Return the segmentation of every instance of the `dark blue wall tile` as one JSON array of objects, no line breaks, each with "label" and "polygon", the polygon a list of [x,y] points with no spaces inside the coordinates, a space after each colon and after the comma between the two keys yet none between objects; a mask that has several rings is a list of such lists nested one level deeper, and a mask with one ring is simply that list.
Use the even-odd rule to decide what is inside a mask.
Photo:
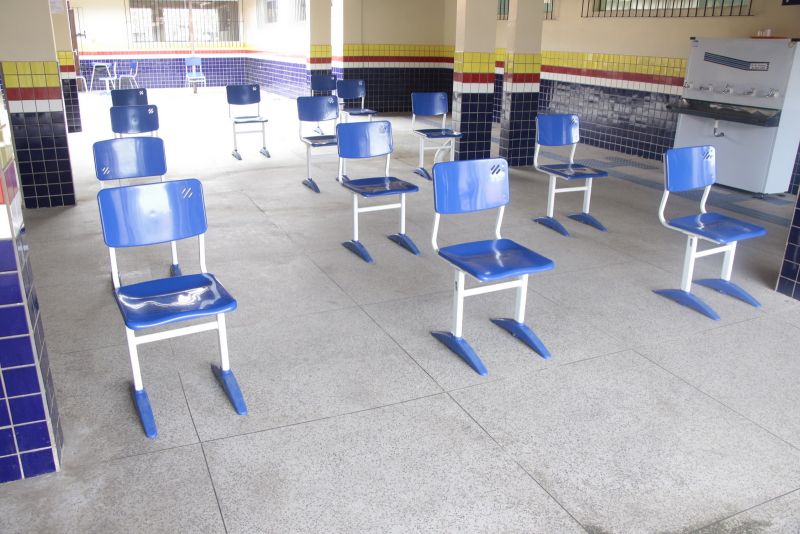
[{"label": "dark blue wall tile", "polygon": [[26,367],[3,370],[3,376],[7,396],[11,397],[36,393],[40,391],[37,372],[34,366]]},{"label": "dark blue wall tile", "polygon": [[7,400],[0,398],[0,427],[10,426],[11,422],[8,410]]},{"label": "dark blue wall tile", "polygon": [[16,425],[45,420],[45,413],[43,400],[41,395],[32,395],[30,396],[20,397],[8,399],[13,422]]},{"label": "dark blue wall tile", "polygon": [[8,337],[28,333],[27,319],[24,306],[19,305],[6,308],[0,308],[0,337]]},{"label": "dark blue wall tile", "polygon": [[20,469],[19,461],[18,457],[15,455],[2,458],[0,458],[0,483],[13,481],[21,479],[22,475]]},{"label": "dark blue wall tile", "polygon": [[0,305],[5,305],[18,303],[22,302],[22,293],[20,287],[19,278],[16,272],[10,273],[0,273]]},{"label": "dark blue wall tile", "polygon": [[28,478],[56,471],[55,470],[55,462],[52,451],[50,449],[21,455],[21,459],[25,477]]},{"label": "dark blue wall tile", "polygon": [[13,427],[16,438],[18,447],[20,452],[24,451],[37,449],[47,447],[51,445],[50,440],[49,431],[46,423],[36,423]]},{"label": "dark blue wall tile", "polygon": [[0,368],[4,368],[24,365],[34,363],[33,352],[29,336],[6,339],[0,339]]},{"label": "dark blue wall tile", "polygon": [[12,240],[0,240],[0,272],[5,272],[14,271],[17,269],[16,262],[16,252],[14,248],[14,244]]},{"label": "dark blue wall tile", "polygon": [[4,456],[12,454],[16,454],[17,452],[14,440],[13,430],[10,428],[5,429],[0,429],[0,456]]}]

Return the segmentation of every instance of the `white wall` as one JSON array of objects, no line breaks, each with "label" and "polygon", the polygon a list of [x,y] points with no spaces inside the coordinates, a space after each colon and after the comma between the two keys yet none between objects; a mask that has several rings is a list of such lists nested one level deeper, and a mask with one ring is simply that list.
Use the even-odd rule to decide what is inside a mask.
[{"label": "white wall", "polygon": [[56,54],[48,0],[1,0],[0,5],[0,61],[56,61]]},{"label": "white wall", "polygon": [[289,2],[281,1],[278,6],[278,22],[265,25],[261,27],[258,26],[256,0],[242,0],[242,8],[244,24],[244,40],[248,47],[281,55],[306,58],[309,53],[309,26],[308,21],[302,22],[289,22],[287,14],[289,7]]},{"label": "white wall", "polygon": [[86,36],[78,39],[83,51],[117,51],[129,49],[125,4],[124,0],[71,0],[70,4],[72,8],[80,8],[81,25],[79,31],[86,31]]}]

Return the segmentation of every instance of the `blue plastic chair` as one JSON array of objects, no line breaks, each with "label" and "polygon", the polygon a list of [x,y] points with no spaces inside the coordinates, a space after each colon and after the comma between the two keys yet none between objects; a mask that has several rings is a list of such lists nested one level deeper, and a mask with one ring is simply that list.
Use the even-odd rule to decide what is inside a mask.
[{"label": "blue plastic chair", "polygon": [[111,91],[112,106],[133,106],[148,105],[148,101],[147,90],[143,88],[132,88],[130,89],[117,89]]},{"label": "blue plastic chair", "polygon": [[[418,192],[419,188],[415,185],[396,178],[389,175],[390,161],[393,145],[391,124],[387,121],[375,121],[377,122],[339,123],[336,128],[338,141],[339,169],[338,179],[341,185],[352,192],[353,220],[353,239],[341,244],[368,263],[374,262],[367,250],[359,240],[359,213],[400,208],[400,232],[389,236],[390,240],[405,248],[415,255],[419,255],[419,250],[405,231],[406,194]],[[384,176],[364,178],[352,180],[345,176],[345,160],[350,159],[362,159],[386,155]],[[389,196],[400,195],[400,202],[359,208],[358,197],[371,198]]]},{"label": "blue plastic chair", "polygon": [[107,92],[111,90],[116,88],[116,83],[118,79],[117,72],[117,63],[118,62],[114,61],[110,69],[106,65],[106,75],[99,77],[98,80],[105,83],[105,91]]},{"label": "blue plastic chair", "polygon": [[[330,121],[337,122],[339,114],[339,106],[337,96],[306,96],[297,98],[297,106],[299,122],[299,130],[300,140],[306,145],[307,177],[302,183],[318,194],[321,190],[311,176],[311,164],[313,149],[336,146],[338,141],[335,133],[325,134],[321,127],[322,123]],[[316,135],[303,135],[304,123],[316,122],[317,126]]]},{"label": "blue plastic chair", "polygon": [[[219,367],[212,365],[212,369],[237,413],[243,415],[247,413],[247,407],[229,363],[225,317],[225,313],[236,310],[237,302],[216,278],[206,270],[204,239],[207,223],[201,183],[196,178],[175,181],[102,189],[98,194],[101,224],[105,243],[109,247],[116,300],[125,325],[133,377],[132,396],[146,436],[151,439],[157,437],[157,428],[147,393],[143,386],[138,357],[138,346],[142,344],[209,330],[218,330],[221,363]],[[197,236],[199,243],[200,273],[153,280],[121,286],[116,258],[116,248],[145,246]],[[213,316],[213,321],[145,334],[136,335],[136,331]]]},{"label": "blue plastic chair", "polygon": [[[270,154],[266,147],[266,141],[265,124],[269,120],[261,116],[260,111],[261,92],[259,84],[243,84],[241,85],[230,85],[226,86],[226,90],[229,114],[232,124],[233,129],[234,149],[231,155],[238,160],[243,159],[238,151],[237,138],[238,134],[258,133],[260,131],[262,138],[262,148],[259,152],[264,156],[269,158]],[[246,106],[251,109],[255,105],[255,115],[233,115],[232,106]],[[241,131],[237,130],[237,126],[245,124],[260,124],[260,130],[249,130]]]},{"label": "blue plastic chair", "polygon": [[[364,80],[349,79],[351,80],[337,80],[336,85],[336,92],[341,102],[344,121],[347,122],[348,116],[367,116],[370,122],[377,111],[370,109],[364,107],[366,92],[366,86]],[[348,107],[347,101],[357,100],[360,104],[356,106],[352,106]]]},{"label": "blue plastic chair", "polygon": [[206,78],[203,72],[201,58],[197,57],[187,57],[185,60],[185,87],[193,87],[195,94],[199,85],[206,86]]},{"label": "blue plastic chair", "polygon": [[122,88],[123,80],[129,80],[131,88],[139,88],[138,83],[136,80],[138,73],[138,60],[130,60],[128,64],[129,71],[125,73],[118,73],[118,79],[119,87]]},{"label": "blue plastic chair", "polygon": [[[117,186],[123,185],[122,180],[136,179],[150,177],[158,177],[162,182],[167,169],[163,139],[155,137],[129,137],[100,141],[93,144],[93,151],[96,177],[103,184],[114,180],[118,181]],[[170,276],[181,276],[176,243],[171,241],[172,262],[170,266]]]},{"label": "blue plastic chair", "polygon": [[[545,115],[541,114],[536,117],[536,141],[534,157],[534,165],[537,170],[549,175],[549,180],[547,216],[533,219],[537,222],[565,236],[570,235],[564,226],[554,218],[555,195],[561,193],[583,191],[584,195],[582,212],[568,215],[569,218],[593,227],[601,231],[608,231],[598,220],[589,213],[592,187],[592,179],[608,176],[608,172],[579,164],[575,164],[574,159],[575,153],[579,139],[579,119],[577,115],[561,114]],[[540,165],[538,161],[541,146],[571,146],[569,163],[565,164]],[[556,188],[556,178],[568,180],[585,180],[585,185],[578,187]]]},{"label": "blue plastic chair", "polygon": [[[719,315],[691,291],[695,259],[724,252],[720,279],[700,279],[693,282],[739,299],[755,307],[761,307],[760,303],[742,288],[730,281],[737,242],[765,235],[768,231],[763,227],[717,213],[706,211],[706,204],[711,188],[716,179],[715,150],[711,145],[669,149],[665,155],[665,188],[659,208],[659,219],[664,226],[688,236],[680,289],[658,290],[654,292],[675,301],[715,320],[719,320]],[[679,193],[703,189],[700,205],[700,213],[667,220],[664,214],[670,192]],[[700,239],[718,246],[700,251],[696,250]]]},{"label": "blue plastic chair", "polygon": [[118,138],[126,134],[131,135],[150,133],[152,137],[157,135],[159,127],[158,107],[154,105],[136,105],[134,106],[111,106],[110,113],[112,130]]},{"label": "blue plastic chair", "polygon": [[311,75],[310,80],[311,96],[315,96],[316,93],[326,93],[322,96],[327,96],[332,93],[335,93],[337,86],[337,79],[334,75],[328,74],[318,74],[316,75]]},{"label": "blue plastic chair", "polygon": [[[463,306],[465,297],[512,288],[517,288],[515,317],[491,319],[493,323],[507,331],[530,347],[545,359],[550,357],[550,352],[532,330],[524,324],[528,279],[530,274],[554,269],[553,261],[511,240],[500,237],[505,206],[509,203],[508,166],[504,158],[487,159],[436,163],[433,167],[433,178],[435,215],[432,239],[433,249],[455,268],[454,314],[452,332],[434,331],[432,335],[461,358],[480,375],[486,375],[488,371],[479,356],[462,336]],[[439,248],[437,239],[441,215],[472,213],[489,209],[498,209],[494,239],[461,243]],[[490,285],[466,289],[465,284],[465,273],[481,283],[500,282]],[[513,277],[515,281],[499,282]]]},{"label": "blue plastic chair", "polygon": [[[412,121],[411,126],[412,130],[419,138],[419,166],[414,172],[428,180],[433,180],[430,174],[424,167],[424,150],[435,150],[434,159],[436,165],[440,152],[449,149],[451,162],[455,159],[455,140],[462,137],[462,133],[447,128],[448,98],[446,92],[433,92],[431,93],[412,93]],[[431,128],[415,129],[415,121],[417,116],[441,116],[442,123],[440,128]],[[424,143],[428,140],[433,141],[442,141],[444,143],[426,148]]]}]

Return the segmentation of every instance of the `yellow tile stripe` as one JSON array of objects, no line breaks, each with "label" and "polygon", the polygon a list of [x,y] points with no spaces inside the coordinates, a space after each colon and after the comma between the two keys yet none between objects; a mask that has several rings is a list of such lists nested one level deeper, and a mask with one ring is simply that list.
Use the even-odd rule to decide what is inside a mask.
[{"label": "yellow tile stripe", "polygon": [[58,61],[60,65],[65,65],[74,66],[74,54],[70,51],[57,51]]},{"label": "yellow tile stripe", "polygon": [[563,67],[613,71],[681,77],[685,77],[687,59],[666,57],[592,53],[542,51],[542,64]]},{"label": "yellow tile stripe", "polygon": [[486,52],[459,52],[454,53],[454,72],[473,73],[494,73],[495,69],[495,54]]},{"label": "yellow tile stripe", "polygon": [[310,54],[310,58],[330,58],[332,54],[332,47],[329,45],[311,45]]},{"label": "yellow tile stripe", "polygon": [[541,72],[542,54],[523,54],[508,54],[504,66],[505,73],[530,74],[537,74]]},{"label": "yellow tile stripe", "polygon": [[406,44],[363,44],[345,43],[343,47],[344,56],[373,56],[426,57],[453,57],[454,51],[454,47],[450,45],[428,45]]},{"label": "yellow tile stripe", "polygon": [[35,61],[33,62],[3,62],[2,64],[5,86],[9,88],[59,87],[61,86],[58,63],[54,61],[40,62],[42,61]]}]

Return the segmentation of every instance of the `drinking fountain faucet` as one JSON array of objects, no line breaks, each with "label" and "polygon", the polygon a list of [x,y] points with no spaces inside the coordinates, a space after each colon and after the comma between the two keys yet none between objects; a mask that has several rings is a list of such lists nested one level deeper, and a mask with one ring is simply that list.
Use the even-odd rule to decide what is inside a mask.
[{"label": "drinking fountain faucet", "polygon": [[731,85],[726,83],[725,87],[720,90],[719,93],[725,95],[730,95],[733,93],[733,89]]},{"label": "drinking fountain faucet", "polygon": [[709,91],[713,90],[713,86],[709,84],[710,85],[703,85],[701,84],[698,88],[699,91]]},{"label": "drinking fountain faucet", "polygon": [[770,88],[765,95],[767,97],[773,98],[778,97],[780,93],[779,92],[778,90],[774,88]]}]

